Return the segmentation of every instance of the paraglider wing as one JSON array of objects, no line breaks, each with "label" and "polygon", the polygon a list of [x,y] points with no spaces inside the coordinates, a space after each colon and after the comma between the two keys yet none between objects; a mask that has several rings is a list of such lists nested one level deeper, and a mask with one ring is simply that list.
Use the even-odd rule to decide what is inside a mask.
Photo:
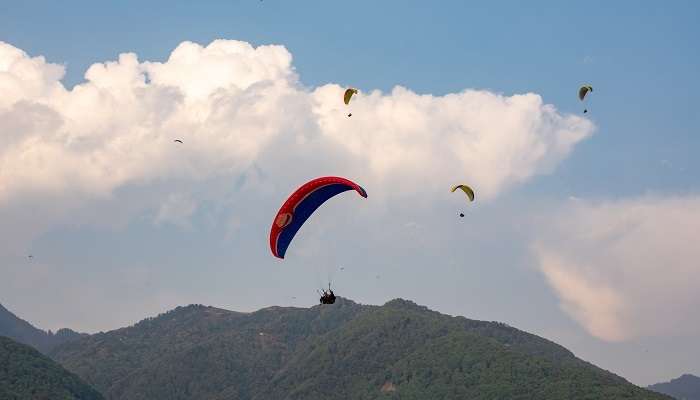
[{"label": "paraglider wing", "polygon": [[358,90],[353,88],[348,88],[344,93],[344,102],[346,105],[349,104],[350,101],[353,95],[358,93]]},{"label": "paraglider wing", "polygon": [[354,190],[362,197],[367,198],[365,190],[354,182],[340,177],[321,177],[308,182],[292,193],[279,210],[273,222],[270,233],[270,246],[273,256],[283,259],[287,249],[295,235],[308,218],[325,202],[336,195],[349,190]]},{"label": "paraglider wing", "polygon": [[588,85],[584,85],[579,88],[578,95],[579,100],[583,101],[588,92],[592,92],[593,90],[592,86]]},{"label": "paraglider wing", "polygon": [[475,197],[474,191],[468,186],[463,184],[459,184],[461,185],[456,185],[452,187],[451,192],[455,192],[457,189],[461,189],[468,197],[470,201],[474,201]]}]

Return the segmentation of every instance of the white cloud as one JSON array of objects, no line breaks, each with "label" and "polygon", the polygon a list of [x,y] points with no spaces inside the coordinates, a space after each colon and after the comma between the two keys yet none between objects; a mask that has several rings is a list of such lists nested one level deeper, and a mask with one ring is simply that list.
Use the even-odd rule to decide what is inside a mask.
[{"label": "white cloud", "polygon": [[508,97],[485,91],[468,90],[440,97],[420,95],[398,86],[388,95],[375,91],[357,96],[349,107],[355,116],[348,118],[339,118],[340,112],[335,110],[342,88],[335,85],[325,85],[314,92],[316,114],[323,134],[348,151],[368,168],[378,182],[401,181],[400,189],[415,193],[415,186],[409,183],[417,181],[431,189],[441,190],[456,179],[466,181],[477,187],[481,198],[491,198],[507,187],[527,180],[537,174],[551,171],[572,149],[574,145],[592,133],[592,125],[589,121],[573,116],[561,116],[552,105],[543,105],[541,97],[533,93]]},{"label": "white cloud", "polygon": [[[302,147],[341,155],[346,172],[378,183],[399,179],[415,183],[401,187],[413,195],[421,184],[442,185],[457,178],[473,182],[484,199],[494,196],[505,188],[551,169],[570,152],[574,145],[592,133],[592,123],[576,116],[563,116],[533,93],[508,97],[474,89],[439,97],[417,94],[399,86],[387,95],[377,91],[357,96],[350,107],[356,116],[346,119],[340,93],[343,89],[336,85],[327,85],[310,92],[298,84],[289,52],[282,46],[262,46],[254,48],[246,42],[218,40],[205,47],[187,41],[179,45],[165,63],[139,62],[135,53],[120,54],[119,60],[91,66],[85,74],[86,82],[68,91],[60,83],[64,68],[30,56],[6,43],[0,44],[0,86],[3,90],[0,131],[10,138],[0,150],[0,205],[27,195],[60,196],[67,191],[82,193],[85,198],[110,195],[116,188],[131,183],[144,184],[157,179],[200,179],[223,172],[235,175],[249,167],[263,151],[284,156],[310,156]],[[171,146],[174,137],[185,140],[185,146]]]},{"label": "white cloud", "polygon": [[159,224],[164,223],[171,223],[183,227],[190,227],[189,218],[193,215],[197,208],[197,205],[194,200],[189,195],[178,193],[170,195],[163,203],[160,207],[155,218],[155,222]]},{"label": "white cloud", "polygon": [[605,340],[617,341],[646,336],[681,335],[697,335],[700,331],[700,324],[694,316],[700,306],[700,294],[697,289],[700,285],[700,247],[696,244],[700,227],[700,196],[662,198],[647,197],[610,202],[593,203],[580,200],[571,203],[560,213],[535,247],[541,270],[560,298],[562,308],[593,335]]}]

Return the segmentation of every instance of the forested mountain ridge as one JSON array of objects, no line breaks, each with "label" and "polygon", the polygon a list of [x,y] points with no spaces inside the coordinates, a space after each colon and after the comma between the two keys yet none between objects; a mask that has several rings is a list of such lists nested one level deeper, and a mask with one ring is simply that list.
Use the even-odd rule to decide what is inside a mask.
[{"label": "forested mountain ridge", "polygon": [[31,346],[45,354],[58,345],[73,340],[77,339],[84,335],[73,331],[69,329],[60,329],[55,333],[38,329],[26,321],[21,319],[0,304],[0,336],[8,337],[18,342],[26,344]]},{"label": "forested mountain ridge", "polygon": [[393,300],[382,306],[360,305],[340,297],[335,304],[309,308],[271,307],[251,313],[240,313],[198,305],[181,307],[122,329],[93,335],[57,347],[51,355],[66,367],[97,388],[109,399],[151,400],[166,399],[248,399],[252,400],[301,399],[479,399],[669,399],[638,387],[617,376],[576,358],[571,352],[553,342],[499,323],[478,321],[444,315],[404,300]]}]

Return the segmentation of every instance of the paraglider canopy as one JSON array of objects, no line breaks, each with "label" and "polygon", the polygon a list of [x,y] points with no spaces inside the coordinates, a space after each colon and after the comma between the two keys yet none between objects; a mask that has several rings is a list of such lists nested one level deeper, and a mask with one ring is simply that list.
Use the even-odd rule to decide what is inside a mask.
[{"label": "paraglider canopy", "polygon": [[583,85],[579,88],[578,95],[579,100],[583,101],[586,96],[588,93],[593,91],[593,89],[591,85],[585,84],[587,85]]},{"label": "paraglider canopy", "polygon": [[336,195],[349,190],[355,190],[361,197],[367,198],[367,193],[363,188],[350,180],[339,177],[320,177],[308,182],[293,192],[281,207],[273,221],[270,233],[270,248],[273,255],[283,259],[287,249],[297,232],[309,217],[325,202]]},{"label": "paraglider canopy", "polygon": [[451,192],[455,192],[458,189],[460,189],[466,194],[470,201],[474,201],[475,197],[475,194],[473,190],[468,186],[463,184],[459,184],[452,187]]},{"label": "paraglider canopy", "polygon": [[349,88],[345,90],[343,100],[344,98],[344,103],[347,105],[350,101],[353,95],[358,93],[358,90],[354,88]]}]

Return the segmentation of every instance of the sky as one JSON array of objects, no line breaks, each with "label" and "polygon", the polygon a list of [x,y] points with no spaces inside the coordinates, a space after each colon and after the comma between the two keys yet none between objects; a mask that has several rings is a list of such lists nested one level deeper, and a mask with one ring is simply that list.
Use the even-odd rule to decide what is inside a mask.
[{"label": "sky", "polygon": [[[668,380],[683,373],[699,374],[700,250],[695,243],[700,229],[700,116],[692,96],[700,90],[699,6],[695,1],[645,4],[634,2],[494,2],[490,3],[394,1],[321,2],[246,1],[178,2],[14,2],[0,0],[0,303],[40,328],[98,332],[125,326],[180,305],[198,303],[247,312],[271,305],[310,306],[317,302],[316,289],[332,280],[336,293],[363,304],[381,304],[399,296],[447,314],[501,321],[560,343],[584,359],[642,385]],[[300,230],[283,261],[271,256],[267,238],[272,220],[287,195],[309,179],[326,175],[341,175],[360,183],[368,192],[367,200],[348,192],[329,200]],[[448,189],[455,183],[469,183],[478,195],[474,204]],[[342,103],[342,91],[350,85],[360,90],[348,107]],[[583,105],[575,95],[584,82],[595,88]]]}]

